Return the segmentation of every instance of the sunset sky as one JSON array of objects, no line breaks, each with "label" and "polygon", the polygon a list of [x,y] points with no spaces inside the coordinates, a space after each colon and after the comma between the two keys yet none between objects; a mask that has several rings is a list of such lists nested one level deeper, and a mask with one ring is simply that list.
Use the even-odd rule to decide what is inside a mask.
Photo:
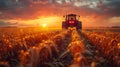
[{"label": "sunset sky", "polygon": [[61,27],[61,24],[63,19],[63,15],[70,14],[68,13],[73,13],[81,16],[80,19],[82,21],[83,25],[83,27],[95,27],[102,26],[106,27],[111,26],[120,26],[120,0],[0,0],[0,26],[40,26],[46,24],[46,26],[51,27]]}]

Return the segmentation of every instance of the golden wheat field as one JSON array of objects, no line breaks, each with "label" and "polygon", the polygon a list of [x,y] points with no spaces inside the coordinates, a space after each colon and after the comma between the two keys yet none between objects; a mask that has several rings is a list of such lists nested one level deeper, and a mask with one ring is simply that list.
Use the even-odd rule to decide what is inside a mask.
[{"label": "golden wheat field", "polygon": [[58,30],[42,31],[38,28],[0,28],[0,67],[120,67],[120,29],[86,29],[77,31],[75,30]]}]

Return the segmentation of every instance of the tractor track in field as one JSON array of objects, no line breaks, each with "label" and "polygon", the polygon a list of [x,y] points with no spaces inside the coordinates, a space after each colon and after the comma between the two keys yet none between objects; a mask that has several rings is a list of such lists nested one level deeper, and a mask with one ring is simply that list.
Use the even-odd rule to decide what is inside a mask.
[{"label": "tractor track in field", "polygon": [[[87,57],[92,57],[91,53],[92,54],[92,52],[91,52],[92,50],[88,50],[87,46],[85,46],[89,44],[83,35],[82,31],[73,31],[72,41],[69,45],[71,45],[72,48],[71,53],[72,51],[74,58],[73,56],[73,61],[71,65],[69,66],[72,67],[91,67],[91,61],[90,63]],[[85,54],[88,54],[90,56],[85,56]],[[68,47],[69,47],[70,46],[68,46]]]}]

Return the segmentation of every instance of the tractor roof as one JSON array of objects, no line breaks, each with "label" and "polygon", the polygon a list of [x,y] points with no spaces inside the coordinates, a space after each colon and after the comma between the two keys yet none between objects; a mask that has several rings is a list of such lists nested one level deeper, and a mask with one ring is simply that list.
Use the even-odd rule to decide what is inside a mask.
[{"label": "tractor roof", "polygon": [[76,16],[76,14],[68,14],[68,16]]}]

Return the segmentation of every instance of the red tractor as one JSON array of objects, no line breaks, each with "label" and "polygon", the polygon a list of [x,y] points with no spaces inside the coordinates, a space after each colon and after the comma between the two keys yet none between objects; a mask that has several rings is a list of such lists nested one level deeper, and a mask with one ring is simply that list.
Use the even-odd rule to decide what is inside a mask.
[{"label": "red tractor", "polygon": [[62,29],[68,29],[69,27],[73,28],[74,26],[76,29],[77,30],[81,30],[82,28],[82,22],[78,20],[80,19],[77,18],[81,17],[76,15],[77,14],[69,14],[65,16],[63,17],[65,17],[65,21],[62,22]]}]

